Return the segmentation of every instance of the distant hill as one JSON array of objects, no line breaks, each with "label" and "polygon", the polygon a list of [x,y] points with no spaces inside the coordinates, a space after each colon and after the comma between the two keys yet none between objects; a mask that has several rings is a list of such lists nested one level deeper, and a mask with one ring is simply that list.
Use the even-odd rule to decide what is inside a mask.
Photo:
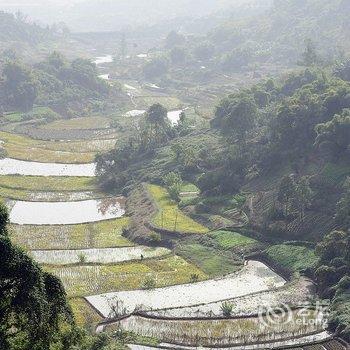
[{"label": "distant hill", "polygon": [[44,41],[52,37],[53,33],[52,29],[48,27],[44,28],[35,23],[31,23],[27,21],[25,16],[19,13],[16,15],[6,12],[0,11],[0,42],[23,42],[31,44],[36,44],[40,42]]},{"label": "distant hill", "polygon": [[[350,50],[350,44],[348,38],[350,34],[350,23],[348,19],[350,15],[350,2],[346,0],[274,0],[272,6],[262,15],[252,17],[243,21],[238,21],[234,18],[217,27],[209,37],[219,52],[230,54],[234,51],[244,58],[242,53],[247,52],[250,61],[260,62],[273,61],[296,63],[304,50],[306,40],[311,40],[317,50],[325,59],[331,58],[342,50],[346,52]],[[232,58],[233,63],[238,61]]]},{"label": "distant hill", "polygon": [[[220,10],[238,6],[243,3],[249,3],[257,0],[178,0],[176,1],[170,0],[82,0],[80,1],[72,1],[68,4],[64,3],[60,4],[51,2],[46,6],[30,6],[22,7],[22,11],[28,13],[31,17],[44,23],[51,23],[63,21],[69,26],[72,31],[77,32],[116,31],[127,28],[134,28],[138,26],[153,25],[159,22],[171,20],[175,18],[182,18],[187,17],[197,18],[211,14]],[[12,5],[10,10],[14,12],[16,8]]]}]

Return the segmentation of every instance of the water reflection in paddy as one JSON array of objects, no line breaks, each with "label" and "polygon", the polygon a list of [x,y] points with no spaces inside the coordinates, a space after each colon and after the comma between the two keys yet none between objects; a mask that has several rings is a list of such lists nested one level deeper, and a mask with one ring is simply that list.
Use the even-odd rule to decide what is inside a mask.
[{"label": "water reflection in paddy", "polygon": [[168,118],[172,124],[173,125],[177,125],[180,119],[180,116],[182,112],[182,110],[174,110],[176,111],[172,111],[168,112]]},{"label": "water reflection in paddy", "polygon": [[[175,110],[173,111],[169,111],[167,115],[167,116],[169,120],[173,126],[177,125],[180,119],[180,116],[182,112],[182,110]],[[144,110],[132,110],[125,113],[125,116],[130,117],[135,117],[140,116],[146,113],[146,111]]]},{"label": "water reflection in paddy", "polygon": [[0,159],[0,175],[17,175],[32,176],[82,176],[91,177],[95,176],[95,171],[96,167],[94,163],[84,164],[71,164],[49,163],[34,162],[18,160],[10,158]]},{"label": "water reflection in paddy", "polygon": [[106,63],[112,63],[113,61],[113,56],[111,55],[104,55],[106,56],[102,56],[96,57],[97,58],[93,61],[96,65],[100,65]]},{"label": "water reflection in paddy", "polygon": [[33,202],[19,201],[15,203],[10,213],[10,222],[23,225],[61,225],[76,224],[94,222],[122,217],[125,213],[125,199],[121,197],[115,197],[99,200],[91,200],[71,202]]}]

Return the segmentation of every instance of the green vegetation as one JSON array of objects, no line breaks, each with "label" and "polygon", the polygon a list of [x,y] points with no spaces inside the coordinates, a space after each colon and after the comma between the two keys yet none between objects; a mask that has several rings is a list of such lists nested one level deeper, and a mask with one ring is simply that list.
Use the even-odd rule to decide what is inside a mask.
[{"label": "green vegetation", "polygon": [[327,163],[322,171],[322,175],[324,176],[336,185],[343,183],[347,176],[350,176],[350,165],[345,162],[343,164],[333,163]]},{"label": "green vegetation", "polygon": [[66,267],[45,267],[45,270],[53,274],[61,279],[69,297],[78,297],[115,291],[126,290],[139,289],[143,286],[147,280],[155,281],[155,286],[159,287],[171,285],[189,283],[193,274],[198,274],[201,281],[207,276],[196,267],[177,256],[165,258],[144,260],[143,262],[130,262],[121,264],[113,265],[76,266]]},{"label": "green vegetation", "polygon": [[27,249],[33,250],[56,249],[76,249],[99,248],[105,248],[129,246],[133,246],[134,244],[122,236],[123,229],[127,227],[129,223],[129,218],[121,218],[119,219],[104,221],[96,223],[72,225],[48,226],[32,226],[10,225],[10,231],[12,240],[17,244]]},{"label": "green vegetation", "polygon": [[71,298],[73,299],[69,299],[69,305],[71,306],[75,320],[75,321],[78,326],[84,327],[89,329],[94,325],[95,325],[103,320],[103,319],[86,301],[82,298]]},{"label": "green vegetation", "polygon": [[79,143],[72,143],[72,149],[69,142],[59,142],[35,140],[28,137],[4,132],[0,132],[0,139],[4,142],[2,146],[5,150],[8,157],[23,160],[42,162],[74,163],[88,163],[93,161],[96,153],[89,150],[85,152],[83,147],[79,149]]},{"label": "green vegetation", "polygon": [[315,254],[314,250],[305,247],[287,244],[282,244],[278,245],[274,245],[270,247],[265,251],[268,257],[279,266],[283,267],[293,272],[298,272],[303,271],[309,269],[314,269],[318,261],[318,259]]},{"label": "green vegetation", "polygon": [[57,349],[63,349],[61,346],[64,336],[73,337],[76,332],[71,312],[66,300],[66,295],[60,281],[52,275],[42,271],[40,267],[19,248],[12,244],[7,234],[6,225],[8,221],[8,214],[5,206],[1,203],[0,210],[0,249],[2,256],[2,262],[0,271],[2,288],[0,294],[1,299],[0,308],[1,317],[0,338],[0,348],[12,350],[20,348],[26,350],[34,347],[38,349],[53,346]]},{"label": "green vegetation", "polygon": [[316,251],[319,257],[319,261],[315,275],[319,291],[323,298],[332,298],[330,324],[330,328],[334,331],[338,331],[345,339],[350,340],[349,323],[350,318],[349,297],[350,279],[348,274],[350,263],[350,257],[349,253],[350,243],[350,234],[348,230],[350,221],[346,221],[343,227],[348,229],[345,231],[333,231],[324,237],[322,241],[318,245]]},{"label": "green vegetation", "polygon": [[56,191],[60,192],[67,191],[92,191],[96,189],[95,180],[90,177],[52,177],[30,176],[23,176],[20,175],[16,176],[0,176],[0,187],[12,189],[19,189],[31,191]]},{"label": "green vegetation", "polygon": [[179,244],[176,248],[176,253],[183,257],[197,266],[208,275],[211,277],[215,277],[234,272],[239,270],[242,266],[242,261],[238,259],[232,253],[223,251],[217,250],[211,247],[206,246],[196,242],[188,242]]},{"label": "green vegetation", "polygon": [[[116,49],[116,34],[70,34],[63,24],[45,28],[27,22],[21,14],[11,15],[0,12],[0,61],[0,125],[1,155],[23,160],[68,163],[90,163],[96,159],[98,179],[15,176],[0,176],[0,198],[13,199],[52,200],[102,196],[100,190],[128,195],[127,210],[131,217],[88,224],[47,226],[9,225],[6,211],[0,205],[0,348],[12,350],[107,350],[123,349],[126,342],[158,343],[157,339],[144,337],[119,330],[113,334],[90,338],[74,324],[66,298],[67,291],[77,323],[87,329],[102,319],[81,297],[87,295],[115,291],[151,288],[198,281],[238,271],[243,265],[243,256],[253,252],[264,253],[271,263],[294,274],[314,277],[320,297],[331,300],[330,330],[350,340],[349,290],[350,286],[350,115],[349,4],[344,0],[276,0],[254,6],[242,4],[240,9],[203,17],[198,21],[181,19],[184,34],[174,32],[165,33],[163,24],[132,32],[133,42],[127,42],[126,33],[121,35],[120,51]],[[74,249],[134,246],[132,240],[173,247],[174,255],[117,264],[88,264],[85,254],[79,254],[79,264],[61,266],[47,265],[45,272],[20,249]],[[173,327],[164,320],[162,338],[172,340],[187,336],[197,345],[199,339],[206,341],[211,334],[224,342],[224,332],[237,341],[240,326],[245,340],[255,337],[261,341],[267,333],[254,318],[236,321],[184,321]],[[76,58],[79,50],[90,49],[86,56],[103,47],[114,50],[113,61],[97,67],[91,60]],[[174,109],[184,109],[177,125],[171,125],[166,112]],[[124,112],[133,109],[148,109],[143,116],[126,118]],[[222,315],[229,317],[235,311],[234,304],[222,303]],[[289,325],[277,326],[274,335],[290,332]],[[66,45],[68,59],[58,52],[46,53]],[[153,319],[150,323],[157,337],[162,330]],[[121,87],[131,76],[136,89]],[[307,327],[301,326],[294,333],[300,335]],[[109,81],[99,78],[101,73],[109,75]],[[199,17],[201,8],[190,6]],[[159,234],[161,228],[175,234]],[[158,37],[166,37],[162,43],[153,41]],[[147,57],[137,55],[142,47]]]},{"label": "green vegetation", "polygon": [[216,231],[209,234],[222,250],[229,250],[233,248],[239,247],[243,247],[257,244],[258,242],[255,240],[251,238],[242,235],[236,232],[226,231]]},{"label": "green vegetation", "polygon": [[47,124],[45,124],[40,128],[52,130],[58,129],[60,130],[79,129],[104,129],[109,127],[111,122],[110,119],[103,117],[99,117],[95,116],[97,117],[92,117],[76,118],[68,120],[57,120]]},{"label": "green vegetation", "polygon": [[1,88],[4,92],[1,97],[1,103],[6,110],[19,110],[25,112],[30,112],[35,103],[47,106],[60,106],[60,114],[70,116],[81,115],[98,104],[103,99],[107,98],[110,87],[106,82],[98,78],[98,73],[96,65],[85,59],[78,58],[69,63],[59,52],[54,52],[42,62],[32,67],[26,66],[21,62],[15,58],[9,59],[5,62],[2,72],[4,79],[1,83]]},{"label": "green vegetation", "polygon": [[6,113],[4,115],[5,119],[10,122],[19,122],[29,120],[47,120],[58,119],[60,116],[50,108],[48,107],[34,107],[30,112],[24,113],[20,112]]},{"label": "green vegetation", "polygon": [[183,182],[181,188],[181,192],[188,193],[199,193],[200,189],[194,184],[193,183]]},{"label": "green vegetation", "polygon": [[52,177],[30,176],[19,176],[0,176],[0,196],[3,198],[19,200],[32,200],[45,199],[49,201],[68,200],[76,198],[80,198],[79,192],[87,192],[82,198],[98,198],[105,197],[105,194],[96,191],[95,181],[90,177]]},{"label": "green vegetation", "polygon": [[204,233],[208,232],[208,229],[194,221],[186,215],[181,212],[176,203],[172,201],[166,189],[156,185],[148,185],[147,188],[157,205],[159,209],[158,213],[153,220],[153,222],[157,227],[166,229],[172,231],[177,231],[187,233]]}]

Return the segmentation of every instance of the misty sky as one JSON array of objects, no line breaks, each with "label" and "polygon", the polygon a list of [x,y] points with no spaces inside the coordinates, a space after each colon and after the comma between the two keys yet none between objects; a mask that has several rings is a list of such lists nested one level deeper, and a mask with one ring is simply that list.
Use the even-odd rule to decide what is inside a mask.
[{"label": "misty sky", "polygon": [[0,10],[5,10],[13,12],[19,10],[28,16],[28,19],[36,21],[43,24],[50,24],[60,22],[65,22],[72,31],[111,31],[148,24],[155,24],[160,21],[169,20],[175,17],[187,16],[192,18],[203,16],[216,11],[254,0],[0,0]]}]

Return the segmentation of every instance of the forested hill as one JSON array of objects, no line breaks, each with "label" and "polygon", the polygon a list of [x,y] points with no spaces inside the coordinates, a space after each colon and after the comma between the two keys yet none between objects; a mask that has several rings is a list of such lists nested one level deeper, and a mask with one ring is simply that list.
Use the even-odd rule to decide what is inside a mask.
[{"label": "forested hill", "polygon": [[341,55],[341,51],[349,51],[350,47],[348,39],[350,32],[350,23],[348,19],[350,15],[350,2],[346,0],[274,0],[272,7],[266,11],[265,15],[254,16],[244,21],[238,21],[234,19],[227,21],[214,30],[208,37],[210,41],[222,55],[222,60],[232,65],[242,56],[252,63],[270,62],[297,63],[301,58],[307,40],[311,42],[324,61]]},{"label": "forested hill", "polygon": [[52,38],[56,31],[54,28],[48,27],[44,28],[35,23],[31,23],[27,20],[25,16],[19,13],[15,15],[6,12],[0,11],[0,42],[6,43],[11,42],[22,42],[30,44],[37,44]]}]

